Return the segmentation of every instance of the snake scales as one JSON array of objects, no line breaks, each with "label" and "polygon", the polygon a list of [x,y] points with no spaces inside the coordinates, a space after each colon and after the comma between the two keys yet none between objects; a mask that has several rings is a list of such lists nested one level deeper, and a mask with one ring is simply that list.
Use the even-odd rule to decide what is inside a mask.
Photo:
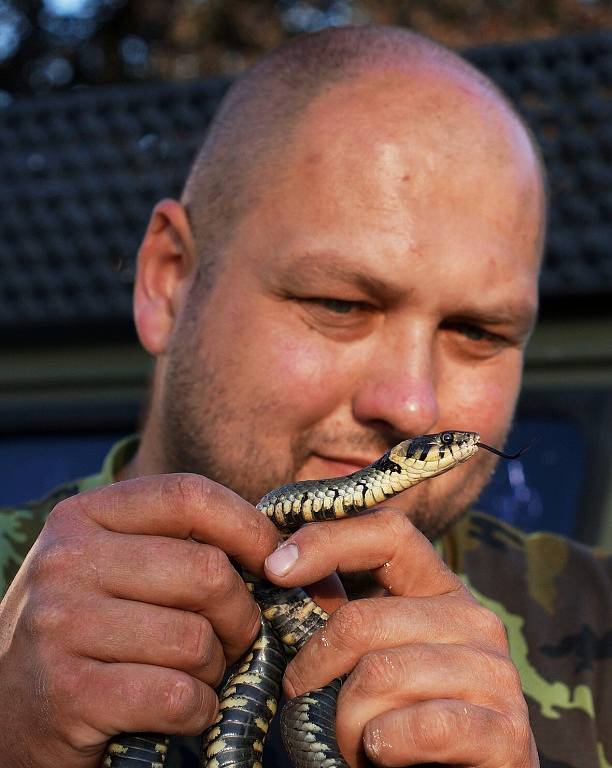
[{"label": "snake scales", "polygon": [[[220,706],[218,718],[205,734],[202,761],[203,768],[261,768],[264,741],[279,698],[281,681],[288,657],[296,653],[315,631],[325,625],[328,616],[301,588],[285,590],[243,574],[247,585],[262,609],[262,630],[248,654],[228,672],[218,691]],[[442,433],[421,436],[401,442],[367,467],[345,477],[288,484],[267,494],[256,507],[287,535],[307,522],[335,519],[360,513],[426,479],[443,473],[474,455],[480,447],[500,453],[480,442],[478,433],[447,431]],[[338,678],[325,687],[291,700],[282,712],[281,730],[285,747],[297,768],[348,768],[338,748],[335,738],[335,716],[336,700],[342,681]],[[106,768],[163,768],[169,738],[159,734],[121,734],[110,743],[102,764]]]}]

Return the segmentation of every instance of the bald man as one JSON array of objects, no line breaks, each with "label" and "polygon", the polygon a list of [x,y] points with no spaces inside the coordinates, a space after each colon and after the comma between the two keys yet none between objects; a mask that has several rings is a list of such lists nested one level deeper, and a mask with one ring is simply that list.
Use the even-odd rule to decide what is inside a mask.
[{"label": "bald man", "polygon": [[[150,407],[142,436],[116,446],[100,473],[28,508],[29,553],[2,602],[0,696],[5,725],[0,740],[10,768],[95,768],[110,737],[119,732],[150,731],[184,735],[173,740],[166,768],[198,766],[198,734],[216,718],[216,689],[225,669],[247,650],[259,630],[259,611],[231,562],[282,586],[307,585],[333,618],[290,663],[283,684],[290,697],[347,675],[337,710],[337,741],[349,765],[403,766],[425,763],[513,768],[542,765],[592,767],[610,765],[610,662],[603,653],[578,670],[569,640],[585,626],[602,642],[609,623],[610,591],[602,560],[552,536],[528,537],[468,510],[493,470],[493,456],[484,455],[389,502],[365,518],[309,525],[278,550],[279,534],[252,505],[268,490],[291,480],[337,476],[357,470],[406,437],[454,428],[478,431],[487,443],[503,446],[519,392],[523,352],[535,319],[545,208],[541,164],[526,129],[492,84],[454,54],[403,29],[363,28],[328,31],[299,38],[265,58],[229,90],[188,179],[182,199],[157,204],[140,249],[134,304],[139,340],[156,360]],[[335,571],[372,574],[366,597],[352,583],[349,602],[333,577]],[[283,763],[279,746],[272,743],[265,766]]]}]

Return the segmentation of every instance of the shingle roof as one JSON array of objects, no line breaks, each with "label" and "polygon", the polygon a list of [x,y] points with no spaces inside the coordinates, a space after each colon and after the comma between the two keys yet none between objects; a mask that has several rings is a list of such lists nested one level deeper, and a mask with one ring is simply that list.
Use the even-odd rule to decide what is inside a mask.
[{"label": "shingle roof", "polygon": [[[131,287],[134,257],[153,205],[160,197],[177,195],[206,126],[229,81],[220,79],[202,82],[115,86],[19,100],[0,111],[0,246],[0,329],[3,333],[131,326]],[[465,54],[501,86],[529,122],[541,145],[550,177],[551,199],[550,236],[542,282],[544,299],[612,295],[612,69],[612,33],[599,33],[564,39],[482,47]]]}]

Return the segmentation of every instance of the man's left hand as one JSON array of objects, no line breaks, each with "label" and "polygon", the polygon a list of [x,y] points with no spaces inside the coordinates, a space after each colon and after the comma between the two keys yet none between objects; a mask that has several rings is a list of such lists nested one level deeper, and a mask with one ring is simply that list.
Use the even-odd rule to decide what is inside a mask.
[{"label": "man's left hand", "polygon": [[[371,570],[386,596],[345,602],[333,613],[326,627],[313,636],[288,666],[283,684],[289,698],[325,685],[338,676],[349,674],[338,699],[336,728],[339,747],[351,767],[363,765],[367,759],[379,766],[402,766],[432,762],[481,768],[537,768],[539,761],[518,673],[511,660],[504,626],[494,614],[479,604],[458,578],[444,563],[432,545],[409,521],[403,512],[385,508],[359,518],[307,525],[289,538],[267,561],[266,576],[276,584],[288,587],[311,584],[333,573]],[[277,552],[285,575],[276,575],[272,569]],[[298,556],[288,568],[293,554]]]}]

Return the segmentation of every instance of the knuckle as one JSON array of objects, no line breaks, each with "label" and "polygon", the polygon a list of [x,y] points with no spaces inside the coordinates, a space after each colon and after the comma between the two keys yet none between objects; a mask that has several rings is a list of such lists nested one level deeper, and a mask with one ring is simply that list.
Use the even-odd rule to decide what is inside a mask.
[{"label": "knuckle", "polygon": [[96,490],[81,492],[60,501],[56,504],[46,518],[43,528],[43,533],[53,533],[53,535],[67,535],[72,536],[76,530],[83,529],[83,524],[84,520],[87,516],[88,509],[94,502]]},{"label": "knuckle", "polygon": [[64,601],[49,599],[34,599],[24,612],[25,625],[30,636],[35,639],[51,637],[60,633],[65,638],[65,630],[71,626],[71,612]]},{"label": "knuckle", "polygon": [[63,543],[48,537],[41,537],[37,543],[33,552],[33,556],[29,564],[29,575],[33,583],[40,582],[46,586],[62,572],[64,568],[64,561],[65,547]]},{"label": "knuckle", "polygon": [[53,508],[47,517],[44,527],[48,528],[62,524],[74,515],[75,509],[78,505],[78,497],[70,497],[57,503]]},{"label": "knuckle", "polygon": [[205,477],[192,473],[177,473],[164,476],[161,482],[160,494],[164,505],[171,509],[176,510],[177,502],[184,508],[205,508],[205,501],[210,492],[210,483]]},{"label": "knuckle", "polygon": [[28,564],[28,574],[33,583],[40,583],[47,589],[50,585],[60,582],[68,584],[82,584],[81,576],[91,559],[88,555],[91,551],[91,543],[78,533],[73,532],[69,535],[59,535],[55,532],[44,531],[36,543],[32,551],[32,556]]},{"label": "knuckle", "polygon": [[369,612],[366,606],[367,600],[357,600],[340,606],[331,616],[328,622],[326,636],[328,641],[338,650],[349,650],[353,652],[361,645],[364,627],[368,626],[371,619]]},{"label": "knuckle", "polygon": [[205,618],[195,615],[187,614],[180,632],[178,645],[186,667],[196,669],[206,665],[210,662],[214,654],[214,636],[211,625]]},{"label": "knuckle", "polygon": [[507,742],[511,747],[515,754],[528,756],[530,754],[532,742],[532,734],[528,714],[525,706],[525,711],[514,713],[506,719],[507,724],[506,728],[507,738]]},{"label": "knuckle", "polygon": [[194,573],[198,573],[198,580],[202,583],[203,589],[209,597],[219,598],[231,590],[232,586],[236,580],[235,572],[226,554],[216,547],[210,546],[205,547],[199,546],[196,551],[194,567]]},{"label": "knuckle", "polygon": [[394,665],[388,652],[381,651],[367,653],[360,659],[351,676],[354,685],[367,694],[377,692],[388,690],[397,685],[397,669]]},{"label": "knuckle", "polygon": [[376,513],[380,518],[380,524],[386,535],[386,537],[393,541],[404,539],[411,533],[412,526],[405,513],[397,509],[385,509]]},{"label": "knuckle", "polygon": [[416,719],[411,730],[415,745],[427,753],[434,753],[445,750],[450,745],[455,744],[460,736],[460,730],[458,720],[450,711],[443,708],[427,707],[427,717],[421,717]]},{"label": "knuckle", "polygon": [[302,692],[308,690],[307,681],[303,674],[302,666],[297,661],[291,661],[286,668],[284,676],[284,681],[297,696]]},{"label": "knuckle", "polygon": [[486,638],[496,646],[506,647],[507,641],[506,629],[501,619],[494,613],[485,607],[478,604],[475,609],[473,628],[475,629],[478,636]]},{"label": "knuckle", "polygon": [[268,553],[271,547],[275,545],[278,539],[278,531],[268,519],[261,513],[240,515],[239,521],[240,529],[238,533],[241,539],[249,542],[249,547],[253,553],[263,552]]},{"label": "knuckle", "polygon": [[313,546],[321,547],[325,550],[337,544],[341,529],[338,525],[328,521],[322,521],[313,525],[308,525],[301,529],[295,536],[296,540],[299,536],[300,541],[305,540],[309,545]]},{"label": "knuckle", "polygon": [[164,698],[165,706],[165,716],[169,724],[174,725],[179,732],[190,727],[195,720],[199,721],[203,719],[208,722],[214,715],[214,709],[210,706],[212,697],[205,695],[205,685],[185,675],[179,677],[170,685]]},{"label": "knuckle", "polygon": [[494,660],[494,669],[499,682],[497,686],[508,694],[513,691],[519,692],[520,700],[524,705],[524,700],[522,694],[522,686],[518,670],[510,658],[503,656],[496,656]]},{"label": "knuckle", "polygon": [[245,636],[247,639],[247,644],[252,644],[258,636],[262,626],[262,617],[261,610],[256,602],[253,600],[252,609],[252,613],[249,619],[245,624]]}]

